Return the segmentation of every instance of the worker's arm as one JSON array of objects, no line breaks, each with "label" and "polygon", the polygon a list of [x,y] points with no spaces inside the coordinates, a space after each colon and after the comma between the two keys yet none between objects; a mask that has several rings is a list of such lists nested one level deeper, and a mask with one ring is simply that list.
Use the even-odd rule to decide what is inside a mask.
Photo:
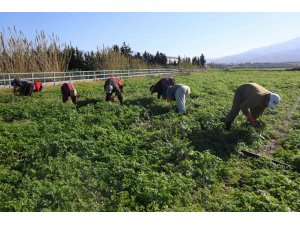
[{"label": "worker's arm", "polygon": [[260,104],[259,98],[255,97],[251,97],[253,98],[250,98],[243,102],[240,106],[240,108],[243,114],[246,116],[250,113],[249,109],[252,108],[258,107]]},{"label": "worker's arm", "polygon": [[14,85],[14,89],[13,92],[15,96],[18,91],[19,93],[20,87],[17,87],[16,85]]}]

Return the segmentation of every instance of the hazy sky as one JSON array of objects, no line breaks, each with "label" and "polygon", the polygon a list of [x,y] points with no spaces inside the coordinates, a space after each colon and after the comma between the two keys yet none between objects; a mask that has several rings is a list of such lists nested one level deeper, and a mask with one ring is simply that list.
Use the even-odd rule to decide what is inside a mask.
[{"label": "hazy sky", "polygon": [[0,25],[1,31],[5,30],[9,27],[16,26],[16,30],[20,30],[29,38],[34,38],[36,31],[43,31],[47,34],[56,34],[59,38],[61,42],[71,43],[80,49],[85,51],[96,50],[97,46],[111,46],[115,44],[121,45],[125,41],[131,48],[134,51],[143,53],[145,51],[155,54],[157,50],[164,53],[168,56],[198,56],[202,53],[209,59],[239,53],[251,49],[289,40],[300,36],[300,13],[273,13],[269,12],[265,13],[231,13],[187,12],[177,13],[173,12],[169,13],[153,12],[90,12],[32,12],[0,12]]}]

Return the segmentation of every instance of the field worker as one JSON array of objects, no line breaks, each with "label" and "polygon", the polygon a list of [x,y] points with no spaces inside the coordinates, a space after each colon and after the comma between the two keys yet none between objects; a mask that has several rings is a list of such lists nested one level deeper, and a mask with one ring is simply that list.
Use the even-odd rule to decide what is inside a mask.
[{"label": "field worker", "polygon": [[31,96],[34,88],[34,86],[31,82],[25,81],[18,79],[14,79],[11,83],[11,85],[14,87],[13,92],[15,96],[18,92],[21,95],[27,96]]},{"label": "field worker", "polygon": [[273,108],[279,104],[281,97],[277,94],[273,93],[269,91],[263,87],[255,83],[247,83],[249,84],[244,84],[237,88],[235,92],[232,108],[224,120],[225,124],[225,129],[230,131],[231,125],[238,114],[240,110],[245,115],[251,126],[256,127],[260,126],[256,119],[262,114],[266,107]]},{"label": "field worker", "polygon": [[166,78],[161,78],[155,85],[151,85],[150,90],[151,94],[156,93],[157,93],[157,99],[160,99],[161,96],[165,97],[166,93],[167,90],[169,86],[173,86],[175,83],[175,79],[171,77],[164,77]]},{"label": "field worker", "polygon": [[[122,94],[124,89],[124,87],[121,80],[118,78],[108,78],[105,83],[104,86],[104,90],[106,94],[106,101],[111,101],[113,102],[116,96],[117,96],[121,105],[123,105],[123,98]],[[115,94],[116,95],[112,96],[114,92]]]},{"label": "field worker", "polygon": [[75,105],[77,102],[77,92],[73,84],[69,82],[70,83],[63,83],[61,87],[62,98],[63,104],[64,102],[65,104],[70,96],[72,101]]},{"label": "field worker", "polygon": [[184,84],[176,84],[173,86],[171,86],[167,89],[166,94],[166,99],[169,101],[176,101],[177,108],[180,114],[185,115],[187,114],[185,104],[187,96],[190,95],[191,92],[190,87]]},{"label": "field worker", "polygon": [[33,91],[36,92],[40,92],[41,91],[43,87],[41,82],[34,82],[34,86]]}]

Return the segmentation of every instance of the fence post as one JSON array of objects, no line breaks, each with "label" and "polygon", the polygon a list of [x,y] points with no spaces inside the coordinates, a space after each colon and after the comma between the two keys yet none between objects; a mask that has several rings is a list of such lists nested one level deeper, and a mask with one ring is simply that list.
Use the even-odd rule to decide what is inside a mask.
[{"label": "fence post", "polygon": [[96,71],[94,71],[94,80],[96,80]]},{"label": "fence post", "polygon": [[11,84],[11,78],[10,73],[8,77],[9,85]]},{"label": "fence post", "polygon": [[54,71],[53,76],[54,86],[56,84],[56,80],[55,73]]},{"label": "fence post", "polygon": [[34,77],[32,72],[31,74],[32,82],[34,82]]}]

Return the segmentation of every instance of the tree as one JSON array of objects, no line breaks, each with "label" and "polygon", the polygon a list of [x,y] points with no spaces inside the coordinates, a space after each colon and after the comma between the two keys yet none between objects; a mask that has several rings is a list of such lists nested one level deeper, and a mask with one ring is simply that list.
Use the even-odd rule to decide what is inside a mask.
[{"label": "tree", "polygon": [[119,46],[117,45],[113,45],[112,49],[113,47],[113,51],[117,52],[121,51],[119,49]]},{"label": "tree", "polygon": [[141,59],[142,61],[143,58],[139,52],[137,52],[134,56],[134,58]]},{"label": "tree", "polygon": [[200,65],[200,58],[198,57],[193,57],[192,60],[192,65],[197,65],[195,66]]},{"label": "tree", "polygon": [[71,55],[68,67],[68,70],[86,70],[85,60],[84,56],[83,51],[79,50],[76,46],[75,50],[74,47],[71,47],[69,50]]},{"label": "tree", "polygon": [[178,56],[178,65],[182,64],[181,63],[181,58],[182,57]]},{"label": "tree", "polygon": [[205,58],[203,54],[201,54],[200,59],[200,61],[201,67],[205,67],[206,62]]},{"label": "tree", "polygon": [[145,51],[143,54],[143,56],[142,56],[144,61],[148,64],[154,64],[154,56],[151,54]]},{"label": "tree", "polygon": [[123,44],[121,48],[121,53],[126,57],[128,57],[132,52],[130,47],[128,47],[130,46],[125,44],[127,43],[123,42]]},{"label": "tree", "polygon": [[164,66],[167,65],[167,59],[166,55],[157,51],[157,52],[154,58],[154,63],[160,65]]}]

